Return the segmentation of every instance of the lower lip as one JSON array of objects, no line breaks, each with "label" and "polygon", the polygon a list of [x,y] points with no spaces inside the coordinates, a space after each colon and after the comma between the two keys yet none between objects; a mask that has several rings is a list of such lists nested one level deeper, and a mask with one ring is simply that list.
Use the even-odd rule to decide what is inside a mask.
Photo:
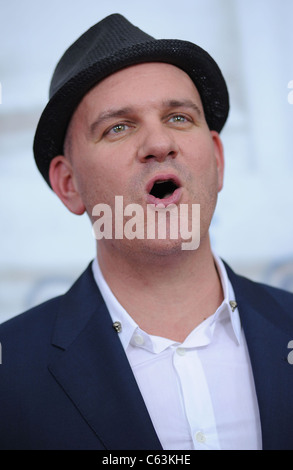
[{"label": "lower lip", "polygon": [[182,188],[180,187],[175,190],[171,195],[166,198],[163,199],[157,198],[150,194],[147,194],[147,203],[149,204],[153,204],[162,208],[167,206],[171,204],[178,204],[180,200],[182,193]]}]

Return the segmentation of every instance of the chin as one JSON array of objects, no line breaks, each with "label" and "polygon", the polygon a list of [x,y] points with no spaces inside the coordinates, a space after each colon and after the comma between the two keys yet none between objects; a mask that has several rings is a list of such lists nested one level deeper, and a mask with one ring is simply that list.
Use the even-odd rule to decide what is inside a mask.
[{"label": "chin", "polygon": [[[137,251],[148,256],[153,261],[154,257],[161,258],[166,258],[170,256],[180,256],[185,254],[184,250],[182,250],[182,240],[176,240],[166,239],[162,240],[157,239],[153,240],[138,240],[141,242],[140,246],[137,246]],[[133,251],[133,246],[132,251]]]}]

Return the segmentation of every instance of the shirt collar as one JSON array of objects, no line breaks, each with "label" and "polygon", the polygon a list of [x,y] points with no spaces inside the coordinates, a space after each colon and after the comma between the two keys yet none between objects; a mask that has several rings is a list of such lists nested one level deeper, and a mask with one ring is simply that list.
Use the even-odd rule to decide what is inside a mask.
[{"label": "shirt collar", "polygon": [[119,336],[124,349],[126,350],[130,342],[135,330],[139,327],[137,324],[122,306],[114,295],[106,281],[101,271],[98,261],[96,256],[92,264],[92,269],[95,280],[98,286],[103,297],[111,317],[113,323],[117,322],[121,324],[121,331],[119,332]]},{"label": "shirt collar", "polygon": [[[136,337],[138,339],[137,346],[146,347],[157,353],[175,342],[165,338],[152,337],[156,339],[153,343],[149,341],[149,335],[140,329],[136,323],[119,302],[111,290],[104,277],[99,266],[97,258],[95,258],[92,264],[93,275],[103,297],[113,322],[117,322],[122,326],[119,335],[123,348],[126,350],[130,343],[134,345]],[[241,324],[236,302],[234,297],[234,293],[232,285],[229,279],[223,262],[215,253],[213,253],[214,259],[222,285],[224,300],[213,316],[206,320],[209,322],[210,331],[213,331],[216,324],[221,319],[227,317],[230,319],[236,340],[240,345],[241,337]],[[203,333],[203,342],[208,341],[206,333]],[[201,323],[197,328],[203,328]],[[138,345],[142,337],[143,341]],[[190,339],[191,333],[187,339]]]},{"label": "shirt collar", "polygon": [[214,261],[221,281],[223,292],[224,299],[221,305],[217,310],[214,317],[214,322],[216,321],[222,311],[228,312],[232,325],[233,330],[236,338],[240,345],[241,339],[241,323],[236,300],[234,292],[233,287],[228,277],[226,269],[224,264],[222,260],[213,252]]}]

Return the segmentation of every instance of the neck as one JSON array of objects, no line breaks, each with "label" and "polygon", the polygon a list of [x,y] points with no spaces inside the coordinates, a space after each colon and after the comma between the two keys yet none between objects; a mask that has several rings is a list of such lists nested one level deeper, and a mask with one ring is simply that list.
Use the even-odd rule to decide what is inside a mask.
[{"label": "neck", "polygon": [[182,252],[176,255],[164,256],[149,256],[139,260],[129,256],[108,256],[108,251],[99,248],[98,253],[99,264],[104,277],[110,288],[120,303],[139,326],[149,334],[166,337],[179,342],[183,342],[190,332],[206,318],[213,314],[223,300],[223,296],[221,284],[210,247],[209,239],[206,239],[197,250]]}]

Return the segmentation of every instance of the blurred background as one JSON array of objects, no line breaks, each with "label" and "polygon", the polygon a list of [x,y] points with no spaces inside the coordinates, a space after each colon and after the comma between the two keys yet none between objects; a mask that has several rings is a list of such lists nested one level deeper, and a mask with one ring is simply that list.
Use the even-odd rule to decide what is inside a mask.
[{"label": "blurred background", "polygon": [[227,81],[230,92],[231,112],[222,134],[226,159],[226,177],[211,230],[213,249],[238,272],[258,280],[293,291],[293,130],[293,0],[150,0],[143,2],[129,0],[108,2],[97,0],[0,0],[0,251],[0,323],[45,299],[64,292],[95,256],[95,242],[92,236],[90,224],[86,216],[78,217],[68,212],[40,176],[34,162],[32,148],[34,133],[40,114],[47,101],[49,83],[55,65],[67,47],[87,29],[108,14],[119,12],[142,29],[157,38],[178,38],[194,42],[207,50],[217,61]]}]

